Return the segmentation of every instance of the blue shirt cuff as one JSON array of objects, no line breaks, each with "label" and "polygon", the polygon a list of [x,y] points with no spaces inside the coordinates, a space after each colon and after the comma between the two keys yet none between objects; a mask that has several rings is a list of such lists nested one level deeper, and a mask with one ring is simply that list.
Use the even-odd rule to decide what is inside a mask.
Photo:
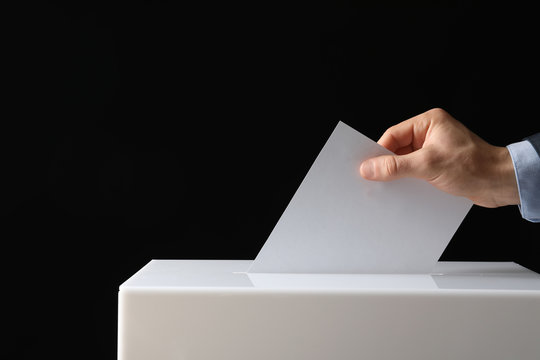
[{"label": "blue shirt cuff", "polygon": [[518,188],[520,200],[519,208],[523,218],[532,222],[540,222],[540,157],[530,142],[526,140],[520,142],[514,143],[507,146],[513,162]]}]

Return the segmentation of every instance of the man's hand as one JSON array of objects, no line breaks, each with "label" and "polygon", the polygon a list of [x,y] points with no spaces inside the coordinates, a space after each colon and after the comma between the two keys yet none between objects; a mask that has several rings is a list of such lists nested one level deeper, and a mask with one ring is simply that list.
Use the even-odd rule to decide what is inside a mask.
[{"label": "man's hand", "polygon": [[435,108],[389,128],[377,142],[397,155],[375,157],[363,162],[360,168],[361,175],[368,180],[388,181],[404,177],[414,177],[424,179],[441,190],[454,195],[467,197],[478,205],[486,207],[497,207],[506,205],[519,204],[519,195],[512,160],[506,147],[492,146],[473,133],[444,110]]}]

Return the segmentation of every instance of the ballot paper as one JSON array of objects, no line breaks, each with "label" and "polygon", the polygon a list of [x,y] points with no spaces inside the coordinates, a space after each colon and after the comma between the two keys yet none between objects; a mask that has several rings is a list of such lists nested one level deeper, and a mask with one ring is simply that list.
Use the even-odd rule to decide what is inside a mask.
[{"label": "ballot paper", "polygon": [[310,169],[248,271],[254,273],[430,273],[472,205],[470,200],[440,191],[424,180],[412,178],[406,178],[388,182],[368,181],[361,177],[359,170],[361,163],[368,158],[392,153],[346,124],[339,122]]}]

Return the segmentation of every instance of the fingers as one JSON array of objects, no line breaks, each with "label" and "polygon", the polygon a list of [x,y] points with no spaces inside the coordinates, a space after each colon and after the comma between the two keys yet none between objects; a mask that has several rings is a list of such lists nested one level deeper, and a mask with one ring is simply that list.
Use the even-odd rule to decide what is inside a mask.
[{"label": "fingers", "polygon": [[412,152],[416,150],[411,146],[413,145],[408,145],[408,146],[400,148],[394,151],[395,154],[398,155],[404,155]]},{"label": "fingers", "polygon": [[434,174],[438,172],[438,167],[434,165],[434,161],[438,158],[437,151],[423,145],[427,137],[433,135],[436,131],[441,129],[439,125],[445,120],[452,119],[450,115],[443,110],[438,108],[434,108],[391,127],[387,129],[378,142],[382,146],[397,154],[377,157],[364,161],[360,168],[360,172],[363,177],[369,180],[388,181],[405,177],[414,177],[427,179],[432,178]]},{"label": "fingers", "polygon": [[376,157],[367,160],[362,163],[360,168],[360,172],[363,177],[368,180],[384,181],[388,181],[406,177],[416,177],[423,178],[427,175],[422,173],[423,166],[422,165],[422,149],[405,155],[388,155]]},{"label": "fingers", "polygon": [[424,141],[431,122],[427,113],[423,113],[393,126],[387,129],[378,142],[379,144],[393,152],[407,153],[418,149],[422,147]]},{"label": "fingers", "polygon": [[384,147],[393,152],[401,148],[411,145],[413,136],[413,123],[409,120],[407,120],[402,122],[387,129],[378,141],[378,145],[379,144]]}]

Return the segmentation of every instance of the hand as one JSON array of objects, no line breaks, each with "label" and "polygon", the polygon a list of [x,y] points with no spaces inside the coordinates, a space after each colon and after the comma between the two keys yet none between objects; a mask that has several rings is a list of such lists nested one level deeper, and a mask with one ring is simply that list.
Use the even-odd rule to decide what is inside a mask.
[{"label": "hand", "polygon": [[376,157],[365,161],[361,164],[360,172],[363,177],[369,180],[387,181],[405,177],[416,177],[427,181],[441,190],[454,195],[467,197],[478,205],[486,207],[496,207],[514,204],[519,204],[519,195],[512,161],[507,147],[497,147],[487,143],[442,109],[433,109],[388,128],[379,140],[378,143],[396,154]]}]

